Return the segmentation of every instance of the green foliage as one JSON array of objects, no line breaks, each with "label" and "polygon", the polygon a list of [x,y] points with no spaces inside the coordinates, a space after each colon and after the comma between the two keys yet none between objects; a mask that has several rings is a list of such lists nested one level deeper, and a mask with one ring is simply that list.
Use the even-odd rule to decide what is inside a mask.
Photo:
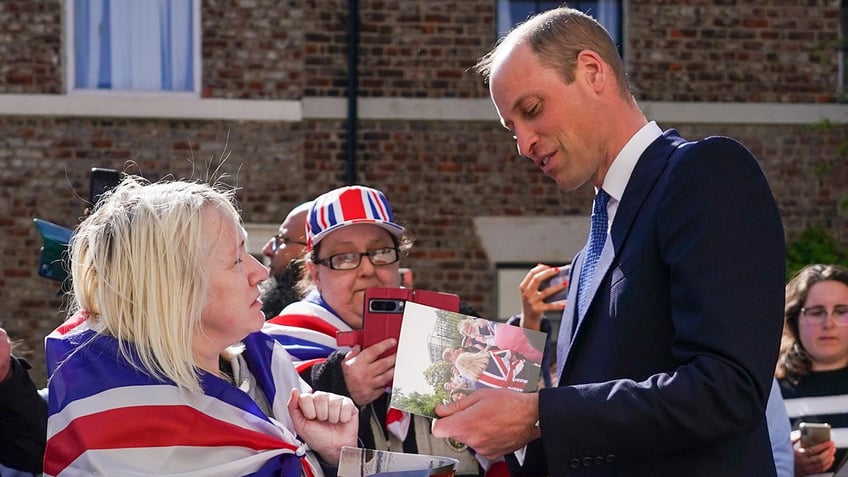
[{"label": "green foliage", "polygon": [[805,266],[813,263],[836,264],[848,267],[848,252],[837,242],[836,238],[823,229],[819,228],[805,228],[797,239],[787,245],[786,250],[787,279],[792,277]]},{"label": "green foliage", "polygon": [[453,377],[451,364],[442,360],[440,360],[433,363],[424,370],[423,374],[426,382],[431,385],[435,389],[440,389],[445,382],[451,381]]},{"label": "green foliage", "polygon": [[400,389],[393,389],[392,404],[393,406],[415,414],[427,416],[435,418],[435,409],[436,405],[441,404],[445,398],[445,393],[436,392],[435,394],[422,394],[416,391],[406,394]]}]

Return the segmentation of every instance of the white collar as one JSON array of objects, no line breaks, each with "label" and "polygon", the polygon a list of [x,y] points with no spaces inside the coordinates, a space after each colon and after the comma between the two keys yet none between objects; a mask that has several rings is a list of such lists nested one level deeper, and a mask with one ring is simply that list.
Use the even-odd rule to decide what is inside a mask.
[{"label": "white collar", "polygon": [[604,179],[603,188],[616,202],[620,202],[633,170],[640,157],[649,146],[653,142],[662,135],[662,131],[655,121],[651,121],[646,124],[635,133],[620,151],[612,163]]}]

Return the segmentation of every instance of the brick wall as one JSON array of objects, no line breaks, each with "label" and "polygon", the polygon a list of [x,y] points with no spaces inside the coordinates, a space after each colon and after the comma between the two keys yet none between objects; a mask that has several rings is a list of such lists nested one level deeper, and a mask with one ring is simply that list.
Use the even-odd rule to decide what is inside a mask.
[{"label": "brick wall", "polygon": [[629,8],[625,30],[627,36],[625,55],[631,83],[639,99],[664,101],[757,102],[819,102],[832,100],[836,89],[838,40],[839,36],[839,0],[812,0],[804,2],[761,0],[737,2],[694,0],[673,1],[653,0],[632,0],[627,2]]},{"label": "brick wall", "polygon": [[2,0],[0,4],[0,69],[0,93],[39,93],[58,94],[63,90],[64,59],[61,54],[62,48],[61,32],[62,4],[61,0]]},{"label": "brick wall", "polygon": [[305,8],[307,2],[267,0],[246,1],[216,0],[203,0],[201,16],[202,28],[202,95],[206,97],[256,99],[292,99],[301,97],[303,93],[304,41],[312,26],[303,13],[316,10]]},{"label": "brick wall", "polygon": [[481,81],[464,73],[494,42],[494,2],[475,0],[461,2],[453,0],[433,0],[425,2],[405,0],[372,0],[360,2],[360,19],[362,26],[360,45],[360,96],[439,97],[480,97],[487,93]]}]

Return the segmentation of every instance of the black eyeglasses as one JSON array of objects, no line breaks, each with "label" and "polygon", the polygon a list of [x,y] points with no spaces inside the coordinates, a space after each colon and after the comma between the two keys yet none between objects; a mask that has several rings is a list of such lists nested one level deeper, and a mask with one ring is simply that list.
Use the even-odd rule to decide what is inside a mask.
[{"label": "black eyeglasses", "polygon": [[393,264],[399,260],[399,252],[397,248],[391,247],[387,247],[368,251],[364,253],[352,252],[343,253],[332,255],[324,259],[320,259],[315,263],[326,266],[333,270],[351,270],[360,267],[362,256],[367,256],[373,266],[381,266]]},{"label": "black eyeglasses", "polygon": [[809,324],[819,326],[825,323],[827,319],[832,318],[833,322],[838,326],[844,326],[848,325],[848,305],[835,305],[831,312],[823,306],[816,306],[808,308],[801,308],[801,317]]},{"label": "black eyeglasses", "polygon": [[307,243],[301,241],[295,240],[278,233],[273,237],[272,246],[272,250],[275,254],[280,247],[280,246],[284,244],[287,246],[291,244],[295,244],[303,246],[307,246]]}]

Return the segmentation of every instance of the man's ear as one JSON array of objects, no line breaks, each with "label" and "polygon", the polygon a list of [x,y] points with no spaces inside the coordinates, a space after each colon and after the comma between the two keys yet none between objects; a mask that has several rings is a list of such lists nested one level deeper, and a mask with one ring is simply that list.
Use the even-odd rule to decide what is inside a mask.
[{"label": "man's ear", "polygon": [[608,77],[608,66],[596,52],[592,50],[583,50],[578,53],[576,64],[577,70],[577,79],[583,81],[596,92],[600,92],[604,89],[606,81]]}]

